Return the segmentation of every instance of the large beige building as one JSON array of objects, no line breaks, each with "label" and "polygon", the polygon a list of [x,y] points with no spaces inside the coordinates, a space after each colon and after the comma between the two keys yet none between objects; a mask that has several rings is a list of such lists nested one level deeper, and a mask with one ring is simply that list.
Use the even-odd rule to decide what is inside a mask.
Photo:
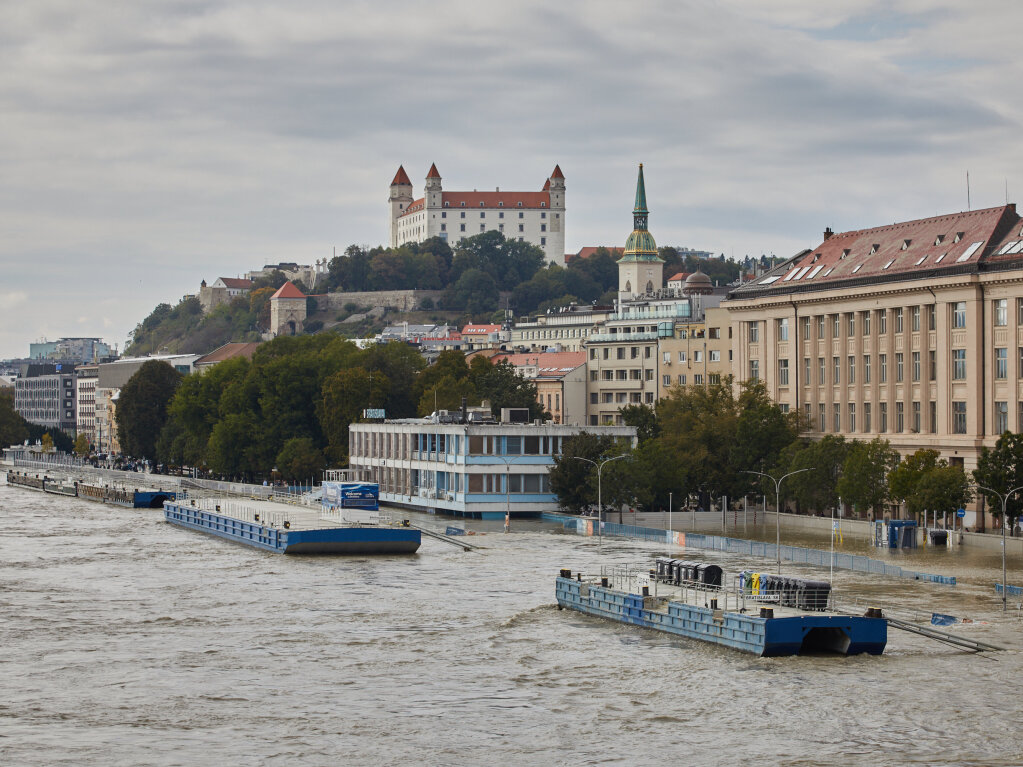
[{"label": "large beige building", "polygon": [[835,234],[828,232],[819,247],[803,252],[758,279],[734,290],[725,304],[731,316],[736,378],[763,378],[773,399],[807,415],[813,435],[839,433],[862,439],[884,436],[903,456],[923,447],[939,450],[942,457],[969,470],[975,467],[980,447],[993,445],[1002,431],[1023,429],[1023,222],[1012,205]]}]

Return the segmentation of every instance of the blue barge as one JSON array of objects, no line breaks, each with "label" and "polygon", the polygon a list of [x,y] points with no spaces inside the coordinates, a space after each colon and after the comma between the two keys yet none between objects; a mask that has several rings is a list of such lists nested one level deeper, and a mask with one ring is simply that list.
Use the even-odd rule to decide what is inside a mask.
[{"label": "blue barge", "polygon": [[[877,611],[866,617],[843,615],[822,610],[806,611],[785,604],[784,594],[750,593],[747,585],[731,593],[703,582],[663,582],[656,573],[623,576],[602,577],[599,583],[584,582],[579,574],[573,579],[570,571],[562,570],[556,581],[557,606],[594,616],[720,645],[765,657],[827,652],[848,655],[864,653],[878,655],[883,653],[887,640],[887,620]],[[655,595],[648,593],[653,582]]]},{"label": "blue barge", "polygon": [[420,530],[404,525],[385,524],[375,512],[368,516],[365,509],[354,511],[330,508],[325,503],[322,509],[265,502],[242,502],[225,499],[206,499],[202,500],[165,502],[164,519],[172,524],[264,550],[284,554],[375,555],[414,554],[422,543]]}]

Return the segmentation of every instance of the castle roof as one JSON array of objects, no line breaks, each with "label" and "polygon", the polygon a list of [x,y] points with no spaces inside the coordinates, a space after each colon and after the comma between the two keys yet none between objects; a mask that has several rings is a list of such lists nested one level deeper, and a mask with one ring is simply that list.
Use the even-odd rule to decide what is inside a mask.
[{"label": "castle roof", "polygon": [[251,289],[253,281],[245,278],[232,278],[222,277],[218,280],[223,283],[224,287],[234,289]]},{"label": "castle roof", "polygon": [[426,179],[435,178],[441,178],[441,177],[434,162],[431,166]]},{"label": "castle roof", "polygon": [[602,247],[606,250],[613,256],[619,256],[624,252],[624,247],[589,246],[581,248],[576,254],[566,254],[566,262],[574,258],[587,258],[595,254],[597,250]]},{"label": "castle roof", "polygon": [[306,298],[306,295],[301,292],[291,281],[287,281],[271,296],[271,300],[278,299],[289,299]]},{"label": "castle roof", "polygon": [[993,208],[956,213],[873,228],[832,234],[827,231],[825,240],[814,249],[801,252],[754,281],[735,289],[729,296],[737,299],[752,296],[811,291],[884,281],[926,278],[931,273],[966,273],[997,267],[1006,261],[1023,262],[1023,223],[1013,203]]},{"label": "castle roof", "polygon": [[543,191],[549,191],[551,186],[551,185],[549,177],[545,182],[544,186],[543,187]]},{"label": "castle roof", "polygon": [[561,170],[559,165],[556,165],[554,170],[552,173],[550,178],[559,179],[564,179],[564,176]]},{"label": "castle roof", "polygon": [[399,185],[411,185],[411,182],[404,169],[403,166],[400,166],[390,186]]}]

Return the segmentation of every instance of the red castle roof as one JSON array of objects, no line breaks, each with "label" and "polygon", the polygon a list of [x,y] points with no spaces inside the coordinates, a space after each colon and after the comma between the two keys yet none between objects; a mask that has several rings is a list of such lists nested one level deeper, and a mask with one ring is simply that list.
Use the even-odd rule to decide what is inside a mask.
[{"label": "red castle roof", "polygon": [[271,296],[271,300],[276,299],[287,299],[306,298],[306,295],[301,292],[291,281],[287,281]]},{"label": "red castle roof", "polygon": [[411,182],[404,169],[403,166],[399,166],[398,170],[391,185],[411,185]]},{"label": "red castle roof", "polygon": [[436,166],[433,162],[426,178],[441,178]]},{"label": "red castle roof", "polygon": [[559,179],[564,179],[564,176],[561,170],[559,165],[556,165],[554,170],[552,173],[550,178]]}]

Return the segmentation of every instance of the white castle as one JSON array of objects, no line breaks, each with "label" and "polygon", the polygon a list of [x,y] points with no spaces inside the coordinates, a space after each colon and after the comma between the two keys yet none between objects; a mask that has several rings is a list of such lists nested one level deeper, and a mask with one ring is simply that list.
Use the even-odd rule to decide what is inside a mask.
[{"label": "white castle", "polygon": [[463,239],[491,230],[500,231],[506,238],[533,243],[543,250],[548,261],[565,266],[565,178],[557,165],[540,192],[502,192],[499,187],[493,192],[447,192],[442,190],[441,177],[434,163],[426,177],[424,197],[414,199],[413,186],[403,167],[399,167],[390,187],[390,247],[396,247],[409,242],[421,242],[432,237],[441,237],[454,248]]}]

